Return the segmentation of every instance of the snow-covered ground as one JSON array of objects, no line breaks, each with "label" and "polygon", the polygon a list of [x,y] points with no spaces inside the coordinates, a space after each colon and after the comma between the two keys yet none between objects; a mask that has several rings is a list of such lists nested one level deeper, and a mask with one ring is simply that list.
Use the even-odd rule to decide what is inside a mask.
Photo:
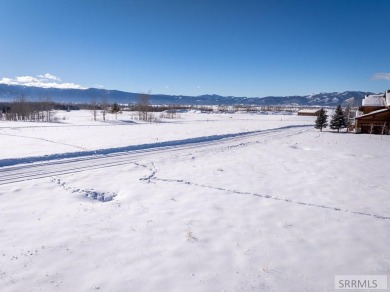
[{"label": "snow-covered ground", "polygon": [[[321,133],[313,128],[314,118],[290,115],[221,114],[181,113],[179,118],[156,124],[141,123],[124,114],[105,122],[94,122],[89,112],[58,113],[60,124],[0,122],[0,165],[9,165],[0,168],[0,291],[333,291],[335,275],[356,274],[390,275],[390,213],[388,175],[390,171],[390,137],[326,132]],[[35,157],[36,163],[22,164],[24,157]],[[131,151],[121,153],[119,147]],[[99,155],[89,156],[95,149]]]},{"label": "snow-covered ground", "polygon": [[308,118],[288,115],[277,116],[273,115],[267,115],[263,116],[243,114],[200,114],[195,112],[179,113],[176,119],[164,119],[159,123],[145,123],[131,119],[135,114],[124,113],[116,116],[109,114],[105,123],[100,115],[98,121],[93,121],[93,117],[90,111],[75,111],[73,112],[60,112],[56,113],[59,123],[30,123],[0,122],[0,139],[7,141],[2,147],[0,159],[22,157],[60,153],[123,147],[131,145],[135,145],[193,138],[244,132],[287,126],[292,122],[296,124],[308,124]]}]

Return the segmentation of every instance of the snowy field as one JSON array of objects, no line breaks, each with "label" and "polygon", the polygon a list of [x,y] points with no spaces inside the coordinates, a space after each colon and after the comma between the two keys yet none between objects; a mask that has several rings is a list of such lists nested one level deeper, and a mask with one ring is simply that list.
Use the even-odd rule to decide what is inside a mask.
[{"label": "snowy field", "polygon": [[182,113],[175,119],[152,124],[132,120],[128,113],[109,117],[107,122],[93,121],[89,111],[57,112],[59,123],[0,122],[0,291],[334,291],[334,275],[363,274],[390,275],[390,212],[388,175],[390,171],[390,137],[323,132],[313,129],[314,118],[284,115]]}]

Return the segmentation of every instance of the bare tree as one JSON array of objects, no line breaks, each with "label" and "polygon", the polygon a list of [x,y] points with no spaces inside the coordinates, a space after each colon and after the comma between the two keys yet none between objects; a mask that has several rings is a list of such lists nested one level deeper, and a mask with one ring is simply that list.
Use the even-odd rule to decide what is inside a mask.
[{"label": "bare tree", "polygon": [[344,112],[347,126],[347,132],[349,132],[349,129],[351,125],[351,121],[353,120],[354,116],[354,112],[356,112],[357,108],[357,100],[353,97],[346,100],[345,100],[343,104],[345,108]]},{"label": "bare tree", "polygon": [[144,121],[148,121],[149,119],[148,113],[150,108],[150,91],[147,93],[143,93],[139,94],[136,106],[136,108],[138,112],[139,119]]},{"label": "bare tree", "polygon": [[98,108],[97,104],[96,97],[93,97],[91,101],[91,108],[93,112],[93,120],[96,121],[97,119],[97,108]]},{"label": "bare tree", "polygon": [[101,100],[101,105],[100,105],[103,118],[103,121],[106,121],[106,116],[108,109],[108,100],[106,96],[103,96]]},{"label": "bare tree", "polygon": [[14,114],[14,120],[24,120],[22,121],[28,120],[30,115],[30,111],[27,97],[23,95],[20,95],[20,96],[16,98],[14,102],[12,103],[11,107]]},{"label": "bare tree", "polygon": [[[48,95],[47,94],[42,103],[42,108],[46,115],[46,121],[48,122],[52,121],[53,116],[52,118],[53,103],[52,98]],[[43,121],[43,116],[42,119]]]}]

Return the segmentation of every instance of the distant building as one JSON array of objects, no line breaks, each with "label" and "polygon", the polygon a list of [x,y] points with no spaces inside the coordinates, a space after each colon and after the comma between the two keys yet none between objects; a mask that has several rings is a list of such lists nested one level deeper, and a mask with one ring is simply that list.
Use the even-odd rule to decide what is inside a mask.
[{"label": "distant building", "polygon": [[356,116],[355,121],[355,132],[358,133],[386,134],[389,134],[390,122],[390,90],[387,90],[384,94],[376,95],[366,95],[362,101],[362,105],[359,109]]},{"label": "distant building", "polygon": [[319,109],[302,109],[297,112],[297,114],[300,116],[317,116],[319,111],[321,110]]}]

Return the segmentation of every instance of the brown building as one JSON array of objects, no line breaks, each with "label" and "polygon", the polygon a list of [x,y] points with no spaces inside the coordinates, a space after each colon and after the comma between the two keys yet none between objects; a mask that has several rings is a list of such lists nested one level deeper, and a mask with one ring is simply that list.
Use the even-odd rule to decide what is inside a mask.
[{"label": "brown building", "polygon": [[297,112],[297,114],[300,116],[317,116],[319,111],[321,110],[319,109],[302,109]]},{"label": "brown building", "polygon": [[362,102],[362,105],[359,109],[358,114],[355,119],[355,133],[389,134],[390,122],[390,90],[388,90],[382,95],[366,95]]}]

